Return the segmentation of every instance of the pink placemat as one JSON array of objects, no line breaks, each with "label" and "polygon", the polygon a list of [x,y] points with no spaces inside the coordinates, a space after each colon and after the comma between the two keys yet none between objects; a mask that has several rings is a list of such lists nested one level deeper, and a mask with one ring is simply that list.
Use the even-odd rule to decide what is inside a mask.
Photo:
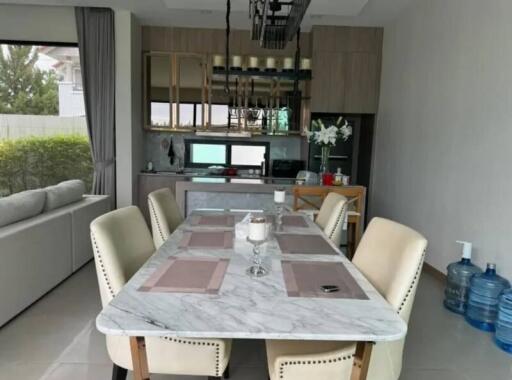
[{"label": "pink placemat", "polygon": [[229,261],[228,259],[208,258],[192,258],[170,257],[160,268],[156,270],[146,282],[139,289],[139,291],[150,292],[166,292],[189,293],[217,294],[222,284]]},{"label": "pink placemat", "polygon": [[[288,297],[323,298],[337,298],[367,300],[368,297],[342,263],[324,262],[290,261],[282,261],[283,274],[287,291]],[[320,288],[325,285],[333,285],[339,288],[338,292],[326,293]]]},{"label": "pink placemat", "polygon": [[283,254],[312,254],[333,255],[338,254],[325,239],[322,235],[286,234],[276,234],[276,238]]},{"label": "pink placemat", "polygon": [[234,227],[234,215],[200,215],[195,217],[194,217],[192,221],[192,225],[201,226],[224,227]]},{"label": "pink placemat", "polygon": [[184,231],[182,239],[179,246],[181,248],[199,248],[222,249],[228,249],[233,248],[233,242],[234,236],[232,231]]},{"label": "pink placemat", "polygon": [[282,219],[283,226],[292,227],[302,227],[306,228],[309,227],[308,223],[305,221],[304,217],[296,215],[284,215],[283,214]]}]

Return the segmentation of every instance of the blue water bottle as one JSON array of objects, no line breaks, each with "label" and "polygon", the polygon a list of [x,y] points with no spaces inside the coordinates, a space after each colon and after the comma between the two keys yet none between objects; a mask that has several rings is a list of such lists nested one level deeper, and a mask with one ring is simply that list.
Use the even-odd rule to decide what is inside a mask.
[{"label": "blue water bottle", "polygon": [[495,341],[498,346],[505,351],[512,354],[512,290],[509,289],[504,291],[500,297],[499,301],[498,310],[498,314],[496,322],[496,328]]},{"label": "blue water bottle", "polygon": [[458,241],[456,242],[462,244],[462,259],[447,266],[447,282],[445,290],[445,298],[443,304],[449,310],[459,314],[465,314],[470,285],[470,280],[473,275],[482,273],[482,270],[471,262],[472,243],[464,241]]},{"label": "blue water bottle", "polygon": [[466,320],[473,326],[481,330],[488,331],[495,331],[495,326],[498,310],[499,296],[503,290],[510,288],[510,283],[502,277],[496,274],[496,265],[488,262],[486,271],[481,274],[477,274],[473,276],[470,282],[470,289],[466,313]]}]

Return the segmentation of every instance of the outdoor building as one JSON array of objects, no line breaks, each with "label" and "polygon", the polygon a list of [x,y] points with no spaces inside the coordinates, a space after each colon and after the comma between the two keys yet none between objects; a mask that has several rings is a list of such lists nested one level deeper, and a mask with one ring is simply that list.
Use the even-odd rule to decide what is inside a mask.
[{"label": "outdoor building", "polygon": [[43,46],[38,49],[39,54],[52,58],[55,62],[52,66],[56,73],[58,79],[59,111],[59,116],[69,117],[70,116],[85,116],[85,111],[83,97],[82,79],[78,49],[74,47],[52,46]]}]

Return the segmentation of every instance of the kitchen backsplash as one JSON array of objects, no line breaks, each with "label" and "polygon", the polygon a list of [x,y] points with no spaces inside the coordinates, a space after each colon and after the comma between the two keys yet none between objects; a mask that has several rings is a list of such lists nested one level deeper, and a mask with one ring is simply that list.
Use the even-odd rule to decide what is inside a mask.
[{"label": "kitchen backsplash", "polygon": [[[170,171],[177,170],[177,158],[175,164],[171,166],[168,154],[170,142],[172,140],[175,157],[180,159],[182,163],[184,162],[185,148],[184,139],[208,139],[225,140],[225,138],[206,138],[188,134],[157,132],[145,132],[144,137],[144,145],[145,159],[146,163],[152,161],[155,171]],[[301,152],[302,138],[299,136],[257,136],[250,139],[252,141],[261,141],[270,142],[270,159],[301,159]],[[244,140],[235,138],[232,140]]]}]

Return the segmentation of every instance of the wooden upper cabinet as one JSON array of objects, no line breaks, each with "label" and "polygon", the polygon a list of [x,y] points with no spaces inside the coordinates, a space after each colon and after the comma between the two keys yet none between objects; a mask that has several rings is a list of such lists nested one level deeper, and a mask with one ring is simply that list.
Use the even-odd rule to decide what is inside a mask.
[{"label": "wooden upper cabinet", "polygon": [[363,27],[327,26],[313,26],[312,31],[312,51],[315,52],[321,51],[326,52],[377,52],[381,50],[382,44],[383,28]]},{"label": "wooden upper cabinet", "polygon": [[346,86],[347,59],[346,54],[341,53],[323,52],[317,52],[315,55],[312,74],[313,78],[311,85],[311,107],[312,111],[317,112],[335,113],[344,107]]},{"label": "wooden upper cabinet", "polygon": [[378,103],[380,72],[379,57],[375,53],[360,52],[348,54],[346,65],[345,88],[344,112],[351,113],[377,113]]},{"label": "wooden upper cabinet", "polygon": [[372,114],[377,112],[380,85],[383,28],[350,27],[314,26],[312,32],[312,43],[313,75],[311,97],[311,112],[350,113],[361,113]]}]

